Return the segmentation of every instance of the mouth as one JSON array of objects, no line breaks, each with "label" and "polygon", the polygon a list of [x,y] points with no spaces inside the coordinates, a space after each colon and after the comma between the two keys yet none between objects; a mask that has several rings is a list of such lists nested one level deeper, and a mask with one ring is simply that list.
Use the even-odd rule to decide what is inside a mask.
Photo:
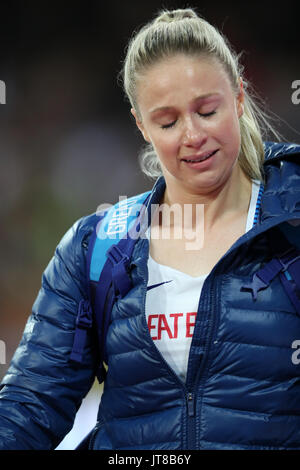
[{"label": "mouth", "polygon": [[199,163],[204,161],[213,156],[218,150],[217,148],[216,150],[208,152],[203,153],[203,154],[198,156],[196,155],[183,158],[181,160],[188,163]]}]

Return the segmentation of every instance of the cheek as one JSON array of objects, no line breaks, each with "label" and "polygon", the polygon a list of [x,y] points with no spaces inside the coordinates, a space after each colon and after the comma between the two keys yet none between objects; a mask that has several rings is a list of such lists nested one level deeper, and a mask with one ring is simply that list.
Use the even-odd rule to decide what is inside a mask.
[{"label": "cheek", "polygon": [[174,134],[171,135],[171,132],[167,131],[166,132],[167,136],[161,136],[153,141],[153,145],[160,158],[163,159],[173,156],[175,155],[179,147],[178,140]]},{"label": "cheek", "polygon": [[216,132],[217,132],[218,136],[222,142],[234,146],[239,145],[240,141],[240,129],[239,120],[237,116],[231,113],[227,113],[227,116],[223,116],[223,118],[219,120]]}]

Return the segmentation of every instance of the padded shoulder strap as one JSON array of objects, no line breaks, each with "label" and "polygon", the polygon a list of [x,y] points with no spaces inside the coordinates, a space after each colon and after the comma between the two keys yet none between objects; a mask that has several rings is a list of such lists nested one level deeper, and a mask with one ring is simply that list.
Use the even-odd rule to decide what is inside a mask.
[{"label": "padded shoulder strap", "polygon": [[142,207],[146,200],[150,196],[150,191],[128,199],[124,199],[115,205],[107,212],[105,216],[98,224],[94,234],[92,252],[90,258],[89,274],[90,280],[98,282],[103,268],[107,258],[107,252],[112,245],[116,245],[120,240],[126,236],[133,238],[138,232],[134,230],[134,226],[140,213]]}]

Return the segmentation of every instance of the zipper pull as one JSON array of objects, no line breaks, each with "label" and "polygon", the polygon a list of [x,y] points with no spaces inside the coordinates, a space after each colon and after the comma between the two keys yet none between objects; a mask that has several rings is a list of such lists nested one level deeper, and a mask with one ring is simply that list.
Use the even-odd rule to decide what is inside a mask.
[{"label": "zipper pull", "polygon": [[187,402],[188,416],[190,417],[194,417],[195,413],[194,404],[194,396],[192,392],[188,392],[187,397]]}]

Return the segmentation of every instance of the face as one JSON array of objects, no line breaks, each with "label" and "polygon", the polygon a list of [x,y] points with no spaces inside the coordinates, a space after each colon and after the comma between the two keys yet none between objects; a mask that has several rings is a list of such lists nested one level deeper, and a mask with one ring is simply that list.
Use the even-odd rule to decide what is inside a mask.
[{"label": "face", "polygon": [[227,182],[236,170],[236,165],[240,147],[240,134],[239,119],[243,112],[243,93],[242,86],[238,95],[233,90],[229,77],[221,65],[217,61],[207,58],[178,55],[163,60],[152,66],[143,74],[138,83],[137,92],[137,101],[139,109],[139,115],[132,109],[136,122],[146,141],[152,144],[160,160],[167,187],[172,187],[176,190],[182,189],[192,193],[206,193],[218,188]]}]

